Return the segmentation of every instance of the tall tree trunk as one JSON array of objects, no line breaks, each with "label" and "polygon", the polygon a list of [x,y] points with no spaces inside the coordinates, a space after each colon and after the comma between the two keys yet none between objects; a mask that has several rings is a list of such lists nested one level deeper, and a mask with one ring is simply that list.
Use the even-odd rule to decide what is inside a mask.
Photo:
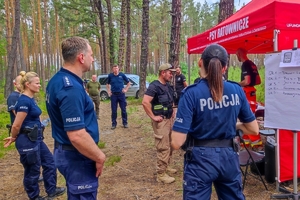
[{"label": "tall tree trunk", "polygon": [[33,42],[34,40],[33,47],[33,53],[32,51],[33,63],[36,65],[33,65],[33,66],[30,70],[34,71],[39,72],[38,67],[39,64],[38,59],[38,43],[36,27],[36,20],[35,16],[36,18],[35,8],[35,4],[34,0],[31,0],[31,6],[32,14],[31,12],[32,16],[31,15],[32,19],[32,28],[33,34],[32,32],[33,38]]},{"label": "tall tree trunk", "polygon": [[43,50],[43,39],[42,41],[43,36],[42,31],[43,33],[42,24],[41,15],[40,0],[37,0],[37,7],[38,21],[39,45],[39,65],[37,67],[37,72],[39,75],[42,81],[41,82],[42,88],[44,92],[46,87],[45,82],[45,69],[43,59],[44,55]]},{"label": "tall tree trunk", "polygon": [[[220,0],[219,6],[219,10],[218,23],[220,23],[229,17],[233,14],[234,6],[234,0]],[[228,58],[227,69],[224,75],[224,77],[227,81],[228,77],[228,72],[230,65],[229,66],[230,60],[230,56],[228,53]]]},{"label": "tall tree trunk", "polygon": [[55,13],[55,31],[56,29],[55,36],[55,47],[56,51],[55,52],[56,58],[56,62],[54,74],[61,66],[60,65],[61,62],[60,61],[61,56],[60,58],[60,49],[59,40],[60,42],[59,33],[60,32],[59,25],[58,16],[57,5],[55,4],[54,3],[55,7],[54,5]]},{"label": "tall tree trunk", "polygon": [[23,71],[21,70],[25,71],[27,69],[25,60],[24,53],[23,44],[21,31],[20,30],[19,41],[18,40],[19,45],[18,47],[19,47],[20,63],[20,70]]},{"label": "tall tree trunk", "polygon": [[171,14],[172,20],[171,24],[170,41],[169,58],[169,62],[171,65],[176,67],[179,66],[179,62],[180,46],[180,38],[181,18],[181,0],[172,0],[172,9]]},{"label": "tall tree trunk", "polygon": [[127,0],[126,6],[127,4],[126,11],[127,28],[127,37],[126,48],[125,65],[125,72],[130,73],[131,73],[131,9],[130,0]]},{"label": "tall tree trunk", "polygon": [[11,12],[10,2],[6,0],[7,1],[3,1],[5,2],[5,6],[6,22],[6,35],[7,47],[6,45],[7,55],[11,54],[10,53],[11,46],[12,40],[12,32],[11,17],[12,13]]},{"label": "tall tree trunk", "polygon": [[[101,34],[97,34],[97,38],[96,43],[98,43],[98,49],[96,46],[96,54],[94,55],[98,56],[99,54],[100,59],[97,64],[99,64],[101,67],[101,73],[103,70],[102,68],[105,68],[104,61],[105,59],[102,52],[103,52],[103,47]],[[93,11],[93,12],[97,13],[97,11],[96,4],[92,1],[91,0],[91,4]],[[98,27],[101,31],[100,20],[101,19],[97,18],[95,20],[96,27]]]},{"label": "tall tree trunk", "polygon": [[102,70],[104,70],[103,73],[108,73],[108,70],[106,69],[110,68],[107,66],[107,49],[105,33],[105,29],[104,18],[102,4],[101,0],[94,0],[94,3],[98,11],[98,13],[97,11],[99,17],[101,30],[102,41],[103,49],[102,47],[103,57],[103,63]]},{"label": "tall tree trunk", "polygon": [[[46,65],[45,70],[47,71],[43,73],[45,73],[45,77],[44,82],[46,81],[45,80],[50,78],[50,73],[51,63],[50,65],[51,57],[51,48],[49,39],[49,21],[48,4],[48,0],[44,0],[44,15],[45,29],[44,27],[45,32],[45,36],[46,54],[46,59],[47,57],[46,63]],[[43,84],[45,85],[47,84]]]},{"label": "tall tree trunk", "polygon": [[112,18],[112,10],[111,1],[109,0],[105,0],[107,5],[107,14],[108,18],[109,36],[109,60],[106,73],[107,72],[110,72],[111,66],[109,66],[115,64],[116,60],[115,55],[115,30]]},{"label": "tall tree trunk", "polygon": [[15,18],[13,34],[12,39],[12,43],[11,48],[9,52],[8,63],[8,68],[6,72],[6,81],[4,95],[6,99],[13,90],[13,78],[14,80],[13,74],[15,61],[17,52],[17,48],[20,34],[20,0],[15,0]]},{"label": "tall tree trunk", "polygon": [[146,90],[146,79],[147,73],[146,75],[147,69],[148,56],[149,36],[149,0],[143,0],[143,5],[142,24],[142,30],[141,37],[142,35],[141,47],[141,63],[140,80],[140,84],[139,97],[142,97],[144,94]]},{"label": "tall tree trunk", "polygon": [[[22,38],[22,40],[20,40],[21,45],[19,45],[23,51],[22,50],[23,54],[24,66],[22,63],[21,70],[28,71],[29,71],[30,62],[29,59],[29,52],[28,45],[29,47],[28,40],[28,35],[27,30],[28,30],[26,22],[25,24],[25,19],[23,19],[21,27],[22,27],[22,32],[20,38]],[[24,42],[24,46],[23,44]]]},{"label": "tall tree trunk", "polygon": [[125,36],[126,20],[125,16],[126,12],[126,0],[122,0],[120,19],[120,29],[119,44],[118,61],[118,65],[120,69],[121,71],[122,69],[124,64],[125,46]]}]

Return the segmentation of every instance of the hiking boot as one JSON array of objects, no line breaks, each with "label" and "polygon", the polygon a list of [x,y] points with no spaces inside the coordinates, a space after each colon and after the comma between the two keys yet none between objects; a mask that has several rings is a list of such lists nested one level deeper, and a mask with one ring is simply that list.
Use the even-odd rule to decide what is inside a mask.
[{"label": "hiking boot", "polygon": [[166,170],[168,170],[166,171],[173,174],[177,173],[177,170],[172,168],[168,166]]},{"label": "hiking boot", "polygon": [[56,187],[55,192],[53,193],[48,195],[48,197],[52,198],[55,197],[62,195],[66,192],[66,189],[63,187]]},{"label": "hiking boot", "polygon": [[128,125],[126,124],[125,123],[124,128],[128,128]]},{"label": "hiking boot", "polygon": [[111,128],[112,130],[116,129],[116,126],[112,126]]},{"label": "hiking boot", "polygon": [[161,182],[167,184],[169,184],[175,181],[175,178],[173,177],[171,177],[167,174],[165,173],[161,173],[163,174],[157,174],[157,179],[156,177],[157,182]]}]

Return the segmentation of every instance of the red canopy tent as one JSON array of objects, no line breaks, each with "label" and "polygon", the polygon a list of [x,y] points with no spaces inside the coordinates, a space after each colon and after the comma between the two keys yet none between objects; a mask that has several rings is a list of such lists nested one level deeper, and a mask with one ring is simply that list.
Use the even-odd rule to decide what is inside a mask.
[{"label": "red canopy tent", "polygon": [[[191,37],[187,39],[188,54],[201,54],[207,45],[217,43],[225,47],[228,53],[235,53],[238,48],[242,47],[248,50],[248,53],[264,53],[294,48],[294,39],[300,40],[300,0],[253,0],[233,15],[221,23],[210,29],[200,34]],[[290,147],[294,146],[294,156],[297,155],[297,145],[291,143],[296,139],[291,139],[286,144],[287,136],[293,135],[285,132],[291,133],[291,131],[286,131],[280,130],[283,134],[278,134],[278,144],[279,148],[277,157],[279,165],[277,173],[280,182],[293,178],[295,184],[297,181],[297,174],[300,178],[300,170],[299,166],[295,167],[295,163],[298,159],[293,157],[291,154],[291,148],[286,148],[286,145]],[[297,194],[297,184],[294,185],[294,193]],[[279,188],[277,181],[276,188]],[[293,169],[298,169],[293,173]],[[291,166],[294,161],[294,167]]]},{"label": "red canopy tent", "polygon": [[293,46],[293,42],[296,38],[300,42],[300,0],[253,0],[233,15],[221,23],[211,29],[187,39],[188,49],[188,54],[201,54],[206,46],[213,43],[217,43],[225,47],[228,53],[235,53],[238,47],[243,47],[248,50],[249,53],[262,53],[271,52],[275,50],[291,49]]}]

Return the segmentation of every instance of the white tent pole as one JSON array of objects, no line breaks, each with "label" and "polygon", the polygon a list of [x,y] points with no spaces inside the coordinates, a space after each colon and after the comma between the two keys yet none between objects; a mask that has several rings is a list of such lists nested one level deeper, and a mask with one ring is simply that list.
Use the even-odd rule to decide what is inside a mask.
[{"label": "white tent pole", "polygon": [[[278,140],[277,135],[278,137],[277,133],[278,135],[278,130],[279,129],[275,130],[275,162],[276,178],[275,176],[276,184],[276,189],[278,193],[279,191],[279,172],[278,170],[279,166],[279,162],[278,164],[279,158],[277,156],[279,155],[278,150],[279,146],[278,148]],[[273,34],[273,47],[274,52],[277,52],[278,50],[278,30],[276,29],[274,29]]]},{"label": "white tent pole", "polygon": [[273,44],[274,48],[274,52],[277,52],[278,50],[278,34],[280,31],[276,29],[274,29],[273,36],[273,40],[274,46]]},{"label": "white tent pole", "polygon": [[191,69],[190,62],[190,54],[188,54],[188,84],[189,86],[191,82],[190,77],[191,79],[191,71],[190,67]]}]

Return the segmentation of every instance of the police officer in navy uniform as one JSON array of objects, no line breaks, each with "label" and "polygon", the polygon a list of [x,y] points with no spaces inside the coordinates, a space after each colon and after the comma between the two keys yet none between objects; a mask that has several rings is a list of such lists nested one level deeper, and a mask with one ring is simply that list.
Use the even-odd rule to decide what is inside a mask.
[{"label": "police officer in navy uniform", "polygon": [[[127,104],[125,96],[125,94],[128,90],[130,86],[130,82],[126,75],[121,72],[119,72],[119,66],[115,64],[112,68],[113,72],[108,75],[108,80],[106,86],[109,95],[111,100],[111,108],[112,114],[111,112],[112,125],[111,129],[115,129],[117,125],[117,120],[116,122],[117,116],[117,107],[119,103],[119,105],[121,109],[121,113],[123,126],[124,128],[128,128],[127,113],[126,108]],[[124,89],[124,82],[126,83],[126,87]]]},{"label": "police officer in navy uniform", "polygon": [[[212,44],[205,49],[198,63],[203,78],[197,83],[187,87],[182,94],[174,124],[172,134],[172,147],[177,150],[185,143],[186,150],[184,161],[183,199],[196,200],[210,200],[213,183],[219,199],[245,199],[242,190],[242,181],[237,150],[233,146],[234,144],[233,139],[236,135],[236,130],[239,129],[245,133],[258,134],[259,128],[254,116],[250,108],[244,93],[240,86],[236,83],[223,80],[222,75],[226,68],[228,55],[225,49],[221,46],[217,44]],[[241,122],[236,122],[238,117]]]},{"label": "police officer in navy uniform", "polygon": [[[14,81],[15,91],[12,92],[7,99],[8,112],[10,113],[11,124],[13,124],[16,114],[15,110],[15,106],[18,99],[20,95],[21,91],[20,79],[23,77],[20,75],[18,75],[15,79]],[[20,74],[23,74],[24,72],[25,71],[21,71]]]},{"label": "police officer in navy uniform", "polygon": [[159,66],[159,76],[158,80],[151,82],[147,90],[144,95],[142,104],[146,113],[150,117],[152,121],[152,125],[154,133],[156,150],[157,150],[157,159],[156,166],[157,176],[156,181],[169,184],[175,181],[175,178],[169,175],[171,173],[176,173],[177,170],[170,167],[169,166],[172,153],[170,137],[173,118],[174,95],[174,91],[169,83],[172,78],[172,74],[175,70],[170,64],[166,63]]},{"label": "police officer in navy uniform", "polygon": [[16,147],[20,155],[20,160],[24,168],[24,175],[23,184],[29,198],[35,200],[45,199],[39,195],[40,192],[38,182],[40,174],[40,168],[42,165],[45,190],[49,197],[55,197],[61,195],[65,192],[65,188],[56,187],[56,169],[53,156],[44,142],[42,132],[43,128],[40,120],[41,110],[37,105],[33,97],[35,93],[39,92],[40,86],[40,80],[38,76],[35,72],[31,72],[25,73],[23,70],[20,74],[21,77],[20,82],[22,92],[15,107],[16,117],[12,126],[11,133],[11,137],[5,139],[4,147],[8,147],[12,142],[16,142]]},{"label": "police officer in navy uniform", "polygon": [[55,141],[54,157],[56,166],[66,180],[68,199],[73,200],[88,200],[97,199],[98,179],[102,172],[105,160],[104,154],[97,145],[99,141],[99,129],[93,103],[91,99],[86,92],[84,88],[84,84],[82,78],[83,73],[89,71],[92,63],[94,61],[91,47],[86,39],[74,36],[63,41],[61,46],[64,63],[63,67],[52,77],[47,86],[46,104],[52,127],[52,135]]}]

